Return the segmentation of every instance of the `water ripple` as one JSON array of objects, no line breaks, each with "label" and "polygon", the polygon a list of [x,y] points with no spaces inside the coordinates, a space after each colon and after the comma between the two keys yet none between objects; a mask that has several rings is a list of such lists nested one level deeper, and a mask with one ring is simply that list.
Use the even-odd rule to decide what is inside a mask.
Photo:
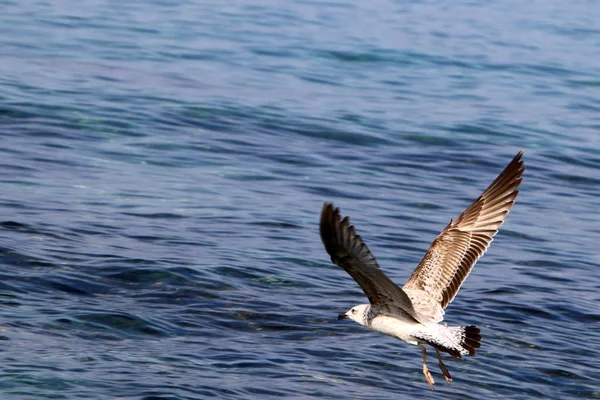
[{"label": "water ripple", "polygon": [[[0,370],[1,392],[12,399],[134,398],[139,399],[340,398],[567,399],[599,397],[598,339],[600,288],[597,247],[600,219],[597,213],[600,161],[598,82],[597,31],[590,1],[569,4],[452,2],[442,7],[433,3],[380,3],[303,0],[284,7],[274,2],[130,2],[117,6],[93,0],[84,4],[5,2],[0,27],[4,63],[0,63],[0,134],[2,138],[0,173],[0,307],[3,366]],[[485,338],[478,356],[446,362],[456,381],[452,386],[438,382],[435,393],[426,390],[418,348],[336,320],[338,313],[366,299],[345,271],[331,264],[319,240],[318,223],[322,202],[333,201],[347,214],[393,281],[404,282],[439,231],[472,201],[518,150],[525,150],[527,169],[518,202],[487,255],[480,261],[446,314],[448,324],[478,324]]]}]

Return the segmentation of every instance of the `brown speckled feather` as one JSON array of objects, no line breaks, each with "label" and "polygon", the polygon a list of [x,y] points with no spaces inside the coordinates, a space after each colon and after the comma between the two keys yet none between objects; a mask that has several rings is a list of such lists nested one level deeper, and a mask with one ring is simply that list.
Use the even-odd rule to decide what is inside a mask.
[{"label": "brown speckled feather", "polygon": [[[421,299],[425,304],[427,298],[438,303],[438,311],[431,309],[428,313],[436,320],[441,320],[443,313],[441,309],[445,308],[455,297],[462,284],[479,258],[484,254],[514,203],[518,193],[517,189],[521,182],[524,169],[522,158],[523,153],[519,152],[504,170],[488,188],[456,219],[450,222],[434,241],[421,262],[406,283],[403,288],[412,300]],[[427,312],[416,304],[416,308],[422,312]]]}]

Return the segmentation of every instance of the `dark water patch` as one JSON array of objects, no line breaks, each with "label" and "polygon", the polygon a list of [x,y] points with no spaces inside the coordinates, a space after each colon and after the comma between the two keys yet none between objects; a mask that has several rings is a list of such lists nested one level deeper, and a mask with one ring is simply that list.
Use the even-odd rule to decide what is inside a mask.
[{"label": "dark water patch", "polygon": [[563,378],[567,378],[571,380],[573,379],[576,380],[584,380],[589,378],[587,378],[583,376],[581,376],[570,371],[558,369],[551,369],[545,368],[540,371],[547,375],[550,379]]},{"label": "dark water patch", "polygon": [[198,239],[190,240],[170,239],[166,239],[168,240],[163,240],[165,244],[169,245],[178,246],[187,246],[196,248],[199,247],[216,247],[217,243],[212,240],[204,240]]},{"label": "dark water patch", "polygon": [[398,60],[397,53],[379,51],[379,52],[372,51],[368,52],[331,50],[329,51],[322,51],[316,52],[316,55],[325,58],[353,63],[371,63],[379,65],[383,62],[393,62]]},{"label": "dark water patch", "polygon": [[558,301],[553,305],[551,307],[553,313],[561,314],[563,320],[568,320],[574,322],[578,324],[600,324],[600,313],[589,313],[583,312],[572,305],[566,305],[559,301]]},{"label": "dark water patch", "polygon": [[[20,295],[16,294],[21,292],[17,285],[10,285],[3,281],[0,285],[0,304],[7,307],[18,307],[22,304],[19,300],[19,296]],[[26,293],[23,290],[22,293]]]},{"label": "dark water patch", "polygon": [[257,221],[253,222],[250,222],[249,225],[253,225],[266,228],[273,228],[278,230],[281,229],[303,229],[303,227],[297,224],[281,221]]},{"label": "dark water patch", "polygon": [[186,218],[186,216],[180,215],[180,214],[168,213],[148,213],[150,214],[142,213],[122,212],[123,215],[152,219],[177,219]]},{"label": "dark water patch", "polygon": [[9,106],[5,105],[0,107],[0,116],[5,122],[10,123],[11,121],[18,120],[36,118],[38,114],[28,111],[28,108],[24,107],[16,106]]},{"label": "dark water patch", "polygon": [[86,280],[63,277],[59,280],[48,280],[43,283],[44,286],[63,292],[79,296],[93,296],[99,294],[111,293],[112,289],[109,286],[92,282]]},{"label": "dark water patch", "polygon": [[565,78],[566,77],[572,77],[577,74],[572,70],[559,66],[561,65],[540,64],[516,62],[510,64],[494,63],[486,64],[486,69],[501,71],[507,71],[530,76],[548,76]]},{"label": "dark water patch", "polygon": [[270,390],[266,388],[256,388],[250,387],[246,389],[246,392],[251,395],[265,396],[269,396],[280,397],[285,396],[287,391],[275,390]]},{"label": "dark water patch", "polygon": [[566,154],[560,154],[552,153],[545,156],[548,158],[562,164],[575,165],[581,167],[595,169],[600,169],[600,158],[592,156],[586,155],[579,155],[576,157],[570,156]]},{"label": "dark water patch", "polygon": [[458,141],[447,138],[440,137],[435,135],[419,134],[417,135],[411,134],[403,136],[405,139],[419,144],[436,146],[445,147],[459,147],[461,146]]},{"label": "dark water patch", "polygon": [[547,259],[540,259],[536,260],[531,260],[523,261],[521,264],[525,266],[532,267],[557,270],[562,270],[566,267],[563,263]]},{"label": "dark water patch", "polygon": [[[81,238],[85,238],[91,236],[105,236],[110,237],[114,236],[114,232],[119,230],[114,226],[111,227],[106,225],[100,224],[90,224],[98,229],[93,230],[84,228],[72,228],[69,232],[75,237]],[[88,254],[88,256],[92,256],[92,254]]]},{"label": "dark water patch", "polygon": [[[206,289],[204,284],[189,287],[173,286],[166,286],[160,289],[152,288],[148,288],[140,289],[139,292],[131,296],[144,304],[151,304],[157,309],[161,309],[166,310],[173,307],[183,307],[189,306],[194,307],[207,307],[219,309],[224,306],[231,296],[221,293],[213,287]],[[189,323],[195,326],[206,326],[206,323],[190,322],[186,322],[178,316],[175,322],[177,325],[184,326]],[[189,312],[185,308],[178,311],[183,315]],[[199,314],[199,312],[193,311],[189,311],[194,315]]]},{"label": "dark water patch", "polygon": [[39,259],[36,257],[26,255],[10,249],[4,249],[0,248],[0,259],[8,265],[19,267],[35,269],[56,269],[60,267],[57,264]]},{"label": "dark water patch", "polygon": [[222,276],[231,278],[235,278],[245,280],[258,280],[261,276],[261,271],[250,267],[241,268],[239,267],[226,267],[222,266],[214,269],[214,272]]},{"label": "dark water patch", "polygon": [[300,185],[299,185],[303,190],[310,194],[316,195],[322,198],[335,199],[345,199],[364,200],[368,200],[372,198],[368,193],[356,191],[346,190],[342,188],[332,188],[328,186]]},{"label": "dark water patch", "polygon": [[321,125],[314,122],[310,123],[302,121],[289,121],[293,122],[279,127],[281,131],[292,134],[317,139],[325,139],[331,141],[360,146],[375,146],[389,144],[389,141],[385,138],[358,132],[353,132],[343,129],[336,129],[330,126]]},{"label": "dark water patch", "polygon": [[600,86],[600,80],[593,79],[592,77],[588,78],[572,79],[567,79],[565,82],[572,87],[578,88],[581,87],[587,88],[587,87],[591,88],[595,88]]},{"label": "dark water patch", "polygon": [[[294,154],[268,154],[268,159],[279,163],[285,165],[296,166],[301,167],[312,163],[306,162],[310,159],[304,155]],[[271,176],[268,180],[275,180]]]},{"label": "dark water patch", "polygon": [[586,186],[591,185],[595,186],[600,185],[600,180],[589,176],[584,176],[564,174],[552,174],[551,177],[559,181],[566,181],[570,184],[579,185],[584,185]]},{"label": "dark water patch", "polygon": [[108,279],[122,281],[127,283],[144,284],[157,284],[159,283],[164,284],[183,285],[189,283],[194,283],[203,279],[203,275],[192,269],[184,268],[151,268],[146,266],[133,268],[117,267],[118,271],[110,270],[99,272]]},{"label": "dark water patch", "polygon": [[570,103],[569,108],[575,111],[588,111],[596,113],[600,111],[600,106],[591,104],[586,102],[577,102],[572,104],[571,105]]},{"label": "dark water patch", "polygon": [[[521,326],[526,324],[526,318],[520,315],[516,315],[512,313],[505,311],[502,307],[502,305],[497,305],[496,308],[487,311],[488,318],[490,318],[501,323],[505,326]],[[499,299],[494,302],[499,303]]]},{"label": "dark water patch", "polygon": [[31,227],[29,225],[13,221],[3,221],[1,222],[0,223],[0,227],[12,230],[22,230],[31,233],[35,232],[35,230]]},{"label": "dark water patch", "polygon": [[170,336],[169,330],[131,314],[123,313],[88,313],[84,314],[79,314],[74,318],[87,327],[86,331],[93,330],[107,331],[111,332],[118,331],[119,333],[128,337],[144,336],[153,337],[166,337]]},{"label": "dark water patch", "polygon": [[310,74],[303,74],[299,76],[299,78],[309,83],[319,84],[324,85],[341,87],[342,85],[338,81],[334,75],[322,75],[324,74],[317,75],[314,73]]},{"label": "dark water patch", "polygon": [[171,239],[170,237],[166,236],[162,236],[142,235],[126,235],[126,237],[140,241],[145,242],[165,242]]},{"label": "dark water patch", "polygon": [[38,169],[36,169],[21,165],[16,165],[0,164],[0,170],[12,170],[22,172],[33,172],[37,170]]},{"label": "dark water patch", "polygon": [[450,132],[461,134],[471,134],[475,136],[486,136],[503,137],[507,138],[514,137],[514,134],[507,133],[497,129],[492,129],[494,128],[490,126],[480,125],[469,125],[461,124],[456,126],[445,128]]},{"label": "dark water patch", "polygon": [[73,277],[48,275],[43,273],[38,276],[36,272],[31,271],[26,273],[28,276],[12,278],[12,284],[18,292],[25,293],[27,292],[40,294],[61,293],[78,296],[92,297],[98,295],[111,293],[113,289],[111,287],[101,283],[97,283],[86,279],[81,279]]},{"label": "dark water patch", "polygon": [[205,129],[209,131],[218,132],[230,132],[240,125],[249,120],[249,116],[252,115],[251,110],[238,109],[234,107],[225,105],[217,107],[212,106],[202,107],[188,107],[181,112],[172,116],[174,121],[186,125]]},{"label": "dark water patch", "polygon": [[272,57],[277,59],[282,58],[293,58],[297,57],[299,52],[291,49],[281,48],[252,48],[251,50],[254,54],[262,56]]},{"label": "dark water patch", "polygon": [[510,305],[505,308],[506,311],[514,313],[514,314],[523,315],[544,319],[556,319],[556,313],[551,313],[541,308],[530,305],[519,305],[521,306],[514,305]]},{"label": "dark water patch", "polygon": [[[518,231],[512,230],[507,228],[502,230],[502,234],[503,236],[512,237],[521,241],[537,243],[539,243],[548,242],[543,237],[539,236],[528,235],[528,234]],[[549,257],[552,254],[548,254]],[[527,264],[525,263],[525,265],[529,265]]]},{"label": "dark water patch", "polygon": [[[268,332],[284,332],[282,331],[309,333],[313,334],[313,330],[315,326],[323,322],[310,319],[306,320],[283,312],[273,313],[275,312],[265,312],[255,313],[242,310],[230,311],[229,314],[239,320],[244,321],[249,325],[253,326],[257,330]],[[282,340],[286,340],[287,336],[280,336]],[[291,340],[295,340],[298,336],[294,336]]]},{"label": "dark water patch", "polygon": [[600,398],[600,391],[596,390],[592,388],[586,390],[570,388],[567,388],[562,391],[566,394],[572,396],[575,398],[589,399],[592,398]]},{"label": "dark water patch", "polygon": [[488,296],[492,296],[497,295],[502,297],[506,295],[511,295],[518,294],[519,290],[513,287],[502,287],[504,288],[499,288],[488,290],[482,291],[481,293],[487,297]]},{"label": "dark water patch", "polygon": [[539,279],[541,282],[546,281],[551,281],[557,284],[562,285],[570,285],[574,283],[573,279],[563,276],[551,275],[545,272],[537,270],[536,271],[532,270],[525,270],[521,273],[524,275]]},{"label": "dark water patch", "polygon": [[442,210],[446,208],[437,204],[427,203],[421,202],[419,203],[408,203],[407,206],[410,207],[418,208],[426,210]]}]

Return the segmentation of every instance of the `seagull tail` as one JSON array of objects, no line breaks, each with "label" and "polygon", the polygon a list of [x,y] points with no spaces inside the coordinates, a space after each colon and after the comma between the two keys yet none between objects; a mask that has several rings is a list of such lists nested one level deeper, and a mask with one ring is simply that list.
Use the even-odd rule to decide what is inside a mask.
[{"label": "seagull tail", "polygon": [[482,337],[480,334],[480,329],[473,325],[467,326],[459,326],[449,327],[442,325],[436,325],[437,334],[433,335],[423,335],[420,339],[437,349],[448,353],[456,358],[462,358],[462,356],[467,354],[472,355],[476,355],[476,349],[480,348]]},{"label": "seagull tail", "polygon": [[463,354],[476,355],[476,349],[481,347],[481,343],[482,337],[480,333],[480,329],[474,325],[464,326],[455,328],[460,332],[461,342],[460,340],[461,353]]}]

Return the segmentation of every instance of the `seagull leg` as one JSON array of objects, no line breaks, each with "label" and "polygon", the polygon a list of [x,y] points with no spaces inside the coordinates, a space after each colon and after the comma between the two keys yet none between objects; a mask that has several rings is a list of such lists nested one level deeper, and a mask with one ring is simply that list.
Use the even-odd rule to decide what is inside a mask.
[{"label": "seagull leg", "polygon": [[439,349],[435,348],[439,362],[439,366],[447,382],[447,383],[451,383],[453,380],[449,372],[445,366],[442,361],[441,356]]},{"label": "seagull leg", "polygon": [[423,373],[428,384],[431,390],[434,390],[434,380],[426,364],[426,349],[423,345],[419,343],[418,345],[421,350],[423,357]]}]

